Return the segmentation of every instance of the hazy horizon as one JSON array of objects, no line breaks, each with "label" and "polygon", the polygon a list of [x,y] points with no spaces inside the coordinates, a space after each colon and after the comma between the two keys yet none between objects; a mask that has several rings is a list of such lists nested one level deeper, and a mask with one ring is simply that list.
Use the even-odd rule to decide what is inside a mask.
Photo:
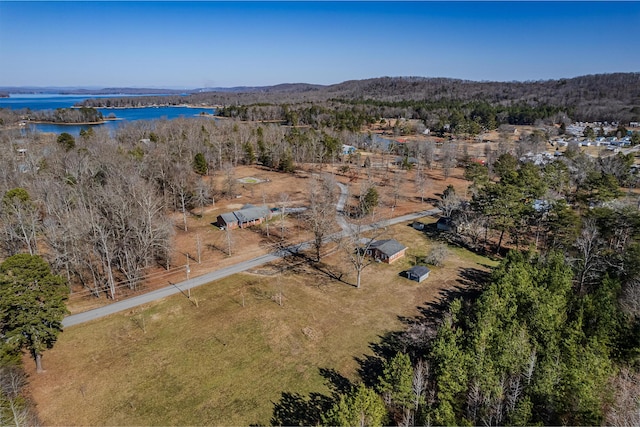
[{"label": "hazy horizon", "polygon": [[[471,81],[482,83],[484,82],[491,83],[525,83],[530,82],[569,79],[587,76],[593,74],[586,74],[573,76],[548,79],[512,80],[481,80],[459,79],[443,76],[387,76],[365,77],[361,79],[353,79],[332,83],[322,84],[311,82],[283,82],[270,85],[245,85],[206,87],[152,86],[148,85],[138,86],[90,85],[92,86],[57,86],[53,85],[49,86],[24,85],[18,86],[0,85],[0,90],[12,89],[29,90],[81,90],[85,91],[92,90],[121,89],[139,90],[143,89],[158,90],[165,89],[175,91],[185,90],[190,91],[196,90],[233,89],[246,87],[251,88],[270,87],[282,85],[294,85],[298,84],[302,85],[306,84],[311,85],[329,86],[344,83],[348,81],[359,80],[365,80],[381,78],[402,78],[451,79]],[[638,73],[636,72],[626,72],[613,71],[605,73],[593,73],[596,74]],[[70,94],[69,96],[78,96]]]}]

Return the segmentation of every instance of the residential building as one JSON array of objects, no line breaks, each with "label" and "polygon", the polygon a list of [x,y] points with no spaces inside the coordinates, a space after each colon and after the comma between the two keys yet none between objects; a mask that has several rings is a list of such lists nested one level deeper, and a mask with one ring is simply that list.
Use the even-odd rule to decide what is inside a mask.
[{"label": "residential building", "polygon": [[217,225],[222,228],[228,227],[229,229],[242,228],[246,228],[251,226],[260,224],[266,220],[271,218],[271,211],[266,207],[258,207],[248,204],[239,210],[222,214],[217,217]]},{"label": "residential building", "polygon": [[419,283],[428,278],[429,277],[430,269],[425,266],[415,266],[405,272],[406,277],[411,280],[417,281]]},{"label": "residential building", "polygon": [[371,256],[375,259],[389,264],[404,256],[407,249],[407,247],[403,245],[395,239],[386,239],[384,240],[378,240],[370,243],[367,249],[367,255]]}]

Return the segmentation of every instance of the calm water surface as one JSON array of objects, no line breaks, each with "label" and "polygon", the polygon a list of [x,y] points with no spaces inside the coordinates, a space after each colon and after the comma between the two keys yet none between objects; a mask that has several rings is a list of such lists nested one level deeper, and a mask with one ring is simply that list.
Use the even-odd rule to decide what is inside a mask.
[{"label": "calm water surface", "polygon": [[[216,110],[212,108],[193,108],[174,106],[161,107],[128,108],[116,109],[97,109],[106,117],[113,115],[120,120],[111,121],[98,125],[64,125],[42,124],[30,124],[30,131],[61,133],[66,132],[76,136],[79,135],[81,129],[87,129],[91,127],[104,127],[110,130],[115,130],[124,123],[133,121],[142,120],[173,119],[183,117],[199,117],[202,113],[211,114]],[[0,98],[0,108],[42,110],[51,110],[59,108],[70,108],[75,104],[90,98],[111,97],[120,97],[124,95],[98,95],[89,96],[67,95],[24,95],[12,95],[8,98]]]}]

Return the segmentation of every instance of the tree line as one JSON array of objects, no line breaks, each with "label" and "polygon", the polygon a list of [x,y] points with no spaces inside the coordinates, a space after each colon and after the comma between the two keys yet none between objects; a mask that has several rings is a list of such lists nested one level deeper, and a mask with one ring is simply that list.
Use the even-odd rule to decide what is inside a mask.
[{"label": "tree line", "polygon": [[[168,267],[173,249],[174,225],[170,219],[172,212],[180,213],[183,219],[179,226],[186,230],[188,217],[220,197],[236,197],[236,187],[231,170],[238,165],[258,164],[287,173],[293,172],[298,164],[334,162],[340,157],[343,142],[363,146],[366,136],[343,131],[289,127],[272,124],[257,124],[228,120],[214,121],[205,117],[130,123],[118,128],[112,136],[107,129],[94,128],[82,131],[78,137],[63,132],[51,144],[40,134],[3,133],[7,146],[13,146],[14,138],[20,138],[22,153],[6,149],[1,155],[4,166],[0,174],[0,252],[4,258],[21,253],[45,256],[55,271],[97,296],[117,297],[119,285],[136,289],[150,266],[160,265]],[[215,185],[214,175],[228,176],[221,185]]]},{"label": "tree line", "polygon": [[[397,113],[404,110],[404,117],[421,116],[420,108],[389,108],[393,103],[431,102],[455,101],[467,104],[482,100],[495,108],[502,106],[526,105],[537,108],[557,108],[569,113],[572,120],[581,121],[618,121],[627,123],[640,120],[640,108],[639,101],[640,73],[612,73],[555,80],[520,82],[479,82],[440,78],[406,77],[386,77],[352,81],[326,86],[314,85],[280,86],[197,93],[179,96],[173,95],[162,97],[133,97],[87,100],[82,105],[96,107],[112,106],[173,105],[183,104],[223,106],[227,107],[235,105],[260,107],[247,116],[260,120],[273,120],[273,115],[257,114],[275,110],[264,107],[273,106],[311,103],[328,107],[337,100],[341,109],[347,109],[350,102],[382,102],[388,104],[389,114],[381,117],[388,118],[400,117]],[[342,100],[349,101],[345,106]]]},{"label": "tree line", "polygon": [[[444,213],[453,219],[453,231],[433,236],[480,250],[487,233],[494,233],[489,240],[505,255],[498,267],[487,273],[466,270],[462,275],[466,289],[451,291],[440,301],[422,308],[422,315],[406,321],[406,329],[388,334],[380,343],[373,343],[374,355],[362,358],[358,376],[350,380],[333,371],[321,369],[331,394],[312,393],[308,396],[285,392],[274,407],[271,425],[636,425],[640,420],[638,396],[640,392],[640,268],[640,215],[637,196],[625,199],[619,188],[635,179],[628,171],[633,158],[620,154],[606,158],[592,159],[575,150],[565,157],[542,166],[516,159],[509,151],[500,155],[488,166],[470,162],[465,175],[472,185],[468,194],[457,194],[451,186],[441,194],[439,204]],[[481,230],[473,230],[473,221],[482,221]]]}]

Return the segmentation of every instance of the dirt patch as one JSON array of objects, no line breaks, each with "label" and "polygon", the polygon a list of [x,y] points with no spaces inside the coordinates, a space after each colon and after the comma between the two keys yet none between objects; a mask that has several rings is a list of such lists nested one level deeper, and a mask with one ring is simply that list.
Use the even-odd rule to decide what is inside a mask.
[{"label": "dirt patch", "polygon": [[[358,196],[366,185],[375,185],[380,195],[380,203],[375,216],[379,220],[432,208],[442,191],[450,184],[461,194],[465,194],[469,183],[463,179],[463,168],[452,169],[451,175],[445,180],[440,169],[426,170],[427,182],[423,191],[416,187],[415,171],[405,171],[387,162],[391,157],[372,154],[376,162],[386,166],[369,171],[359,165],[344,164],[326,165],[303,165],[292,175],[269,170],[258,166],[239,166],[235,171],[236,176],[251,177],[262,181],[261,185],[244,184],[238,185],[236,197],[228,199],[218,197],[213,205],[194,209],[187,219],[187,230],[184,229],[182,214],[178,213],[173,214],[175,229],[174,249],[169,266],[156,266],[148,270],[145,280],[135,289],[129,289],[126,283],[118,283],[116,298],[123,299],[187,279],[187,264],[190,270],[190,278],[266,254],[280,247],[311,240],[312,235],[302,220],[300,214],[293,214],[282,217],[276,215],[266,224],[245,229],[233,230],[228,240],[226,232],[213,225],[220,214],[239,209],[246,204],[265,205],[270,208],[308,206],[309,179],[314,174],[324,173],[333,174],[337,180],[348,186],[350,196],[346,205],[357,206]],[[67,305],[73,314],[111,303],[104,294],[98,299],[85,289],[75,288]],[[225,177],[220,175],[202,178],[209,181],[214,189],[223,189]],[[340,230],[337,224],[333,231]]]}]

